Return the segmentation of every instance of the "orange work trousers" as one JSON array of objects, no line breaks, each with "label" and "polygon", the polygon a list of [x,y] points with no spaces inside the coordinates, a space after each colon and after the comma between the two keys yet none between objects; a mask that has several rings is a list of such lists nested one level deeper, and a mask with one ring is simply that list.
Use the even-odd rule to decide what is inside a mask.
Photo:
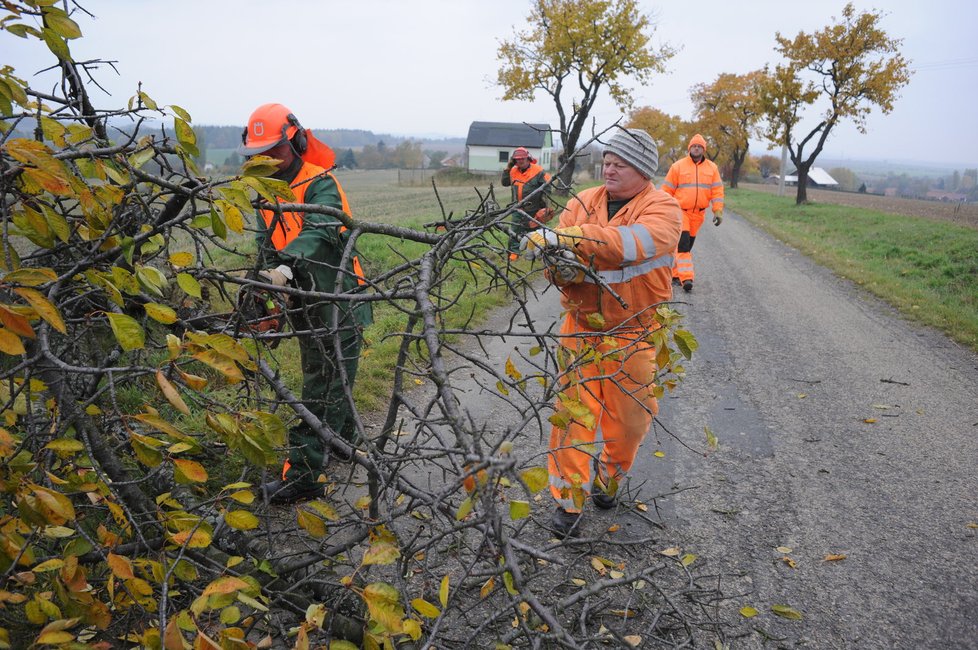
[{"label": "orange work trousers", "polygon": [[[566,360],[581,357],[590,348],[600,352],[600,360],[573,361],[562,379],[563,389],[556,403],[557,419],[570,419],[568,426],[553,425],[551,434],[548,467],[551,493],[559,506],[568,512],[579,512],[592,487],[592,465],[596,466],[599,478],[607,487],[610,478],[618,482],[631,467],[658,407],[653,391],[656,366],[654,348],[643,342],[630,340],[626,337],[595,336],[584,338],[566,338],[558,351]],[[569,323],[565,321],[562,333],[567,333]]]},{"label": "orange work trousers", "polygon": [[673,268],[673,277],[682,282],[695,279],[695,275],[691,250],[697,234],[705,219],[705,211],[684,211],[682,222],[682,234],[677,251],[675,264]]}]

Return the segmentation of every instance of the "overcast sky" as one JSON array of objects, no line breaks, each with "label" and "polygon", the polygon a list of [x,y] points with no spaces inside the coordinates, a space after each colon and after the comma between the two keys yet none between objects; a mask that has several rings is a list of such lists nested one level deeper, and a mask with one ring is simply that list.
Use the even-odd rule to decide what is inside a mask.
[{"label": "overcast sky", "polygon": [[[472,120],[558,123],[552,101],[504,102],[496,85],[498,43],[520,30],[531,0],[361,0],[357,1],[299,0],[83,0],[82,4],[97,17],[75,16],[85,36],[71,45],[75,58],[116,60],[119,76],[108,68],[97,77],[113,97],[93,91],[97,107],[123,105],[141,80],[144,90],[161,104],[176,104],[191,112],[195,123],[243,125],[254,106],[271,101],[285,103],[310,128],[349,128],[401,135],[465,136]],[[935,162],[978,167],[978,3],[973,0],[901,0],[886,2],[853,1],[858,10],[880,9],[887,13],[882,25],[890,36],[904,39],[902,50],[916,72],[889,115],[873,114],[865,136],[848,126],[836,129],[823,157]],[[695,2],[639,2],[656,26],[652,42],[681,48],[663,75],[656,75],[649,86],[635,86],[636,106],[652,106],[687,119],[691,117],[689,90],[694,84],[713,81],[721,73],[744,73],[779,61],[773,49],[776,30],[787,36],[823,29],[842,11],[844,0],[799,3],[782,0],[699,0]],[[0,63],[13,65],[22,79],[51,64],[43,47],[26,48],[22,40],[0,35]],[[605,97],[591,114],[602,129],[621,117],[617,108]]]}]

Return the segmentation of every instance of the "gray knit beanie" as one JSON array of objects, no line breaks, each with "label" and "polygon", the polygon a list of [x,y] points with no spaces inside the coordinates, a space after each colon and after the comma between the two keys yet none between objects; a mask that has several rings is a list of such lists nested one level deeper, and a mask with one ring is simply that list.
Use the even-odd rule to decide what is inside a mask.
[{"label": "gray knit beanie", "polygon": [[621,129],[608,141],[603,153],[612,153],[618,156],[633,167],[647,179],[651,179],[658,167],[658,153],[656,144],[648,133],[640,129]]}]

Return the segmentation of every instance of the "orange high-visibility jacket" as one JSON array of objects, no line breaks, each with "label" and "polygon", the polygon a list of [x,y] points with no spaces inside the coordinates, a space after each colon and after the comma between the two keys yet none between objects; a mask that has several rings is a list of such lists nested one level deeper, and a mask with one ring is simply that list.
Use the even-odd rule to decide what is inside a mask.
[{"label": "orange high-visibility jacket", "polygon": [[676,198],[684,211],[703,213],[708,206],[714,211],[722,210],[724,205],[724,191],[722,179],[716,164],[704,157],[698,165],[688,155],[673,164],[668,171],[661,189]]},{"label": "orange high-visibility jacket", "polygon": [[[304,213],[290,211],[279,214],[269,209],[259,211],[266,226],[272,229],[270,239],[272,244],[277,251],[281,251],[299,235],[302,230],[304,219]],[[318,177],[328,177],[333,180],[340,197],[343,212],[350,216],[351,212],[345,193],[333,174],[321,167],[305,161],[290,186],[295,197],[293,202],[298,204],[305,203],[305,197],[306,191]],[[352,260],[353,268],[359,284],[364,285],[366,281],[359,255],[354,255]],[[347,227],[341,226],[338,232],[344,232]]]},{"label": "orange high-visibility jacket", "polygon": [[[282,212],[280,219],[274,210],[264,209],[260,213],[268,229],[274,225],[274,229],[271,234],[271,241],[276,250],[281,251],[301,232],[305,213],[297,212]],[[342,203],[342,209],[347,215],[351,214],[345,194],[333,175],[321,167],[308,163],[304,163],[290,186],[295,197],[294,203],[305,203],[305,192],[318,176],[325,176],[331,178],[336,184]]]},{"label": "orange high-visibility jacket", "polygon": [[627,308],[589,276],[582,282],[563,286],[562,304],[574,318],[580,331],[598,331],[588,322],[587,315],[599,313],[604,321],[600,331],[606,331],[619,326],[644,329],[654,326],[653,312],[649,306],[672,298],[671,280],[674,257],[681,233],[682,213],[675,199],[650,184],[622,207],[609,222],[607,208],[608,194],[604,185],[585,190],[569,202],[560,218],[559,227],[580,226],[584,237],[575,247],[575,251],[627,304]]}]

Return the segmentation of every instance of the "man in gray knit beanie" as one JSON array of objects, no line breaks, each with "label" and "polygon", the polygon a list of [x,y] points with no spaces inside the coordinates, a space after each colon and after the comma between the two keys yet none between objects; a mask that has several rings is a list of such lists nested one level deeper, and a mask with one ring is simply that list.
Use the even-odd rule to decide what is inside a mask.
[{"label": "man in gray knit beanie", "polygon": [[640,129],[619,129],[609,141],[605,147],[604,154],[612,153],[618,156],[637,170],[647,179],[651,179],[657,171],[658,165],[658,153],[656,144],[648,133]]},{"label": "man in gray knit beanie", "polygon": [[[582,534],[585,508],[590,504],[599,509],[613,509],[617,506],[618,488],[625,480],[659,405],[654,392],[656,348],[648,334],[656,330],[655,305],[672,299],[671,274],[682,225],[682,213],[677,201],[650,182],[658,163],[657,147],[648,133],[635,129],[620,129],[608,141],[603,154],[603,185],[581,190],[567,204],[555,229],[540,228],[522,237],[520,249],[527,258],[544,262],[547,278],[560,289],[563,320],[560,330],[558,358],[576,360],[560,379],[562,386],[553,410],[561,416],[552,420],[548,467],[550,491],[556,505],[550,528],[559,539]],[[602,355],[614,350],[614,363],[593,360],[595,349]]]}]

